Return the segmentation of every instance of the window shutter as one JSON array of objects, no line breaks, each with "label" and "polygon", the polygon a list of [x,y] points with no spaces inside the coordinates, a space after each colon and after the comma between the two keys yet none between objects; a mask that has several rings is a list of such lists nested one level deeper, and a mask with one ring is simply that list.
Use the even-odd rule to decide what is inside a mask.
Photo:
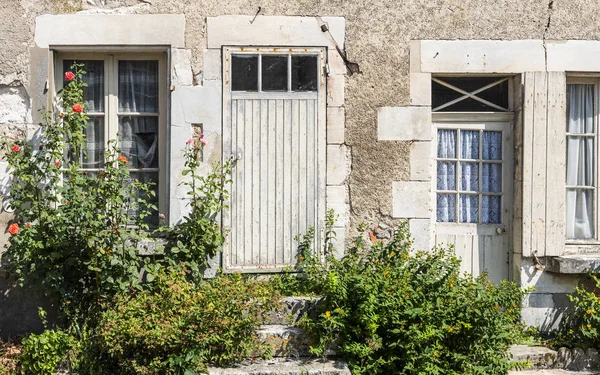
[{"label": "window shutter", "polygon": [[564,72],[525,72],[523,78],[523,109],[522,190],[522,256],[557,256],[563,254],[565,245],[565,224],[566,128],[566,78]]}]

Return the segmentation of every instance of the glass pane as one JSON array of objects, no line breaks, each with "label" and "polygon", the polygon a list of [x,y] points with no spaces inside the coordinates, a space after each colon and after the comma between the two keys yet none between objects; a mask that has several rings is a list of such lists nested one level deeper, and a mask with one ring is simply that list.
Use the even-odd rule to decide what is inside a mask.
[{"label": "glass pane", "polygon": [[502,160],[502,132],[488,131],[484,131],[483,136],[483,160]]},{"label": "glass pane", "polygon": [[[442,77],[441,80],[453,86],[468,92],[472,92],[494,82],[498,81],[500,77]],[[503,82],[476,94],[477,97],[486,100],[503,108],[508,108],[508,81]],[[464,96],[464,94],[460,93],[453,89],[432,81],[432,106],[434,109],[446,103]],[[443,112],[460,111],[473,111],[477,112],[486,111],[499,111],[497,109],[474,99],[468,98],[440,110]]]},{"label": "glass pane", "polygon": [[487,224],[501,224],[501,196],[482,196],[482,223]]},{"label": "glass pane", "polygon": [[292,56],[292,91],[317,91],[318,85],[318,56],[297,56]]},{"label": "glass pane", "polygon": [[[157,172],[132,172],[129,177],[133,180],[138,180],[143,183],[150,185],[149,190],[155,192],[154,196],[149,194],[147,195],[138,192],[137,198],[143,198],[148,203],[158,207],[159,199],[158,195],[159,181]],[[147,224],[154,227],[158,226],[159,224],[158,210],[151,210],[150,215],[144,219]],[[127,214],[131,217],[135,217],[139,215],[139,209],[132,207]]]},{"label": "glass pane", "polygon": [[478,223],[479,219],[479,201],[478,203],[479,196],[470,194],[460,194],[460,222],[465,223]]},{"label": "glass pane", "polygon": [[456,158],[456,130],[442,129],[438,129],[438,135],[437,156],[440,158]]},{"label": "glass pane", "polygon": [[567,220],[566,221],[566,237],[572,239],[585,239],[594,237],[594,232],[593,228],[594,224],[593,215],[593,190],[587,189],[568,189],[566,199]]},{"label": "glass pane", "polygon": [[[87,73],[83,75],[83,82],[87,84],[87,87],[84,87],[83,91],[84,101],[87,106],[87,112],[104,112],[104,61],[100,60],[77,60],[77,63],[85,65],[83,69]],[[72,66],[76,60],[63,60],[63,87],[69,82],[64,79],[64,73],[68,71],[72,71]]]},{"label": "glass pane", "polygon": [[437,190],[456,190],[456,162],[451,162],[437,161]]},{"label": "glass pane", "polygon": [[460,178],[461,182],[460,190],[465,191],[479,191],[479,164],[470,162],[461,162],[461,174]]},{"label": "glass pane", "polygon": [[258,91],[258,56],[254,55],[232,55],[231,62],[231,83],[232,91]]},{"label": "glass pane", "polygon": [[484,163],[482,166],[482,192],[502,192],[502,165],[497,163],[492,164]]},{"label": "glass pane", "polygon": [[437,194],[437,204],[436,206],[437,222],[456,222],[456,194]]},{"label": "glass pane", "polygon": [[84,152],[82,152],[82,168],[88,169],[97,168],[104,168],[104,162],[105,141],[104,132],[104,117],[90,117],[87,123],[86,129],[84,131],[86,137],[85,148]]},{"label": "glass pane", "polygon": [[262,55],[262,91],[288,91],[288,56]]},{"label": "glass pane", "polygon": [[479,159],[479,139],[480,131],[468,131],[464,130],[460,132],[461,142],[461,158],[466,159]]},{"label": "glass pane", "polygon": [[156,113],[159,111],[158,104],[158,61],[148,61],[134,60],[130,61],[120,60],[118,67],[118,81],[119,103],[118,107],[120,112],[137,112]]},{"label": "glass pane", "polygon": [[158,117],[147,117],[119,116],[119,147],[123,156],[127,158],[129,168],[158,168]]},{"label": "glass pane", "polygon": [[567,87],[567,132],[570,133],[577,134],[594,133],[594,85],[590,84],[569,84]]},{"label": "glass pane", "polygon": [[566,181],[568,186],[594,186],[594,141],[593,137],[572,137],[567,137],[567,174]]}]

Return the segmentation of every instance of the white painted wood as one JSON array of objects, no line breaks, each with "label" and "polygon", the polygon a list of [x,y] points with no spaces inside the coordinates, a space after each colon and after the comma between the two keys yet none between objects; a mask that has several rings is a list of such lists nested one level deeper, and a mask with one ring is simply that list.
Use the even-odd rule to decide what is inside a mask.
[{"label": "white painted wood", "polygon": [[[477,276],[484,272],[488,272],[488,278],[494,282],[510,278],[509,256],[512,252],[512,183],[512,127],[510,122],[491,122],[484,122],[453,123],[447,122],[434,124],[436,129],[445,128],[450,129],[471,130],[502,131],[502,216],[500,224],[455,223],[435,223],[434,243],[440,246],[454,245],[456,254],[461,260],[461,270]],[[435,189],[435,176],[430,186]],[[437,149],[437,139],[434,144]]]},{"label": "white painted wood", "polygon": [[[231,136],[224,136],[223,140],[229,140],[230,146],[224,145],[224,150],[229,147],[232,154],[239,155],[240,159],[233,168],[234,179],[230,204],[230,237],[226,244],[224,268],[226,272],[238,271],[245,272],[273,272],[294,264],[297,252],[297,242],[294,238],[305,233],[311,226],[316,228],[317,237],[321,237],[324,214],[325,188],[325,163],[319,164],[319,154],[324,155],[326,146],[324,137],[326,112],[324,98],[324,89],[314,93],[287,93],[287,98],[280,93],[259,92],[251,93],[231,92],[229,88],[228,71],[224,67],[224,98],[229,101],[223,108],[231,108],[229,114],[224,113],[224,133],[231,132]],[[224,49],[224,63],[228,61],[231,51],[229,47]]]},{"label": "white painted wood", "polygon": [[523,256],[554,256],[563,254],[565,247],[565,204],[566,112],[566,81],[564,72],[529,72],[524,74],[523,139],[523,165],[522,248]]}]

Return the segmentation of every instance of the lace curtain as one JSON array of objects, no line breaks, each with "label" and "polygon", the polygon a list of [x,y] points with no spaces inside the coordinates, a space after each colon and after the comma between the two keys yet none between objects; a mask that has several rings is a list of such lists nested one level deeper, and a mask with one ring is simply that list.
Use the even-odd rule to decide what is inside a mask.
[{"label": "lace curtain", "polygon": [[[458,159],[453,161],[437,160],[437,202],[436,213],[438,222],[485,223],[501,223],[501,209],[502,175],[502,133],[495,131],[463,130],[459,132],[453,129],[438,129],[437,157],[441,159]],[[457,137],[459,137],[460,149],[460,154],[457,158]],[[456,170],[458,162],[460,169],[458,180]],[[457,198],[458,200],[458,218],[457,215]],[[481,199],[481,215],[479,213]],[[499,195],[489,195],[494,193]]]},{"label": "lace curtain", "polygon": [[[590,134],[590,136],[582,136],[572,135],[567,137],[567,168],[566,185],[573,187],[593,187],[594,183],[594,128],[594,85],[570,84],[567,87],[567,132],[571,134]],[[583,188],[568,188],[566,198],[567,217],[566,222],[566,238],[581,239],[594,237],[593,222],[593,208],[594,190]]]}]

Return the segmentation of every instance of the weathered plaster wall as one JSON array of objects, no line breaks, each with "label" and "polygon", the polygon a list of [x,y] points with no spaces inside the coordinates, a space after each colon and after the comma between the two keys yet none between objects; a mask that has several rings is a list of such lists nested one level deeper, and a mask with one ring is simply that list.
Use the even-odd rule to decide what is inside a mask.
[{"label": "weathered plaster wall", "polygon": [[206,44],[206,17],[233,14],[253,15],[261,7],[261,15],[322,15],[342,16],[346,18],[346,48],[349,58],[359,63],[363,73],[346,78],[346,126],[345,143],[350,148],[352,157],[352,171],[350,175],[350,187],[352,223],[390,220],[392,213],[392,181],[407,180],[409,175],[408,156],[411,150],[407,142],[377,142],[377,108],[409,105],[409,40],[417,39],[598,39],[600,32],[595,26],[600,5],[591,1],[555,2],[531,1],[432,1],[333,1],[321,2],[304,0],[281,2],[273,0],[260,2],[238,1],[219,2],[211,1],[152,0],[148,1],[124,0],[54,0],[41,3],[30,1],[2,0],[5,5],[0,12],[0,40],[3,46],[0,52],[0,85],[17,80],[26,84],[28,77],[29,48],[32,44],[34,16],[46,12],[56,13],[80,9],[86,13],[180,13],[186,16],[186,48],[191,50],[194,83],[202,82],[204,51]]}]

